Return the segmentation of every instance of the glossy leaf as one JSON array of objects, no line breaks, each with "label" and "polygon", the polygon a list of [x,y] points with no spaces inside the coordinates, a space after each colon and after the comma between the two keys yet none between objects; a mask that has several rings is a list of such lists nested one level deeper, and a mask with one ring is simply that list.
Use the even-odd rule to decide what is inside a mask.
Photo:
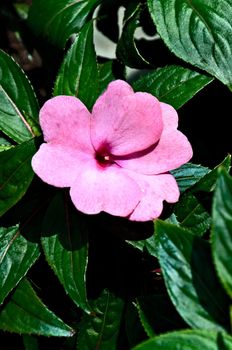
[{"label": "glossy leaf", "polygon": [[224,333],[215,332],[211,331],[191,330],[181,331],[170,333],[164,334],[146,341],[133,348],[133,350],[195,350],[203,349],[206,350],[232,350],[232,337]]},{"label": "glossy leaf", "polygon": [[182,106],[188,101],[199,91],[203,88],[213,80],[213,78],[207,76],[199,73],[195,71],[179,66],[171,65],[166,67],[158,69],[150,73],[145,74],[140,78],[133,83],[134,91],[143,91],[148,92],[157,97],[161,101],[167,103],[171,105],[176,109],[178,109]]},{"label": "glossy leaf", "polygon": [[73,335],[74,331],[46,307],[37,296],[29,282],[26,280],[22,280],[16,289],[10,300],[8,302],[2,309],[0,313],[0,329],[21,334],[34,334],[46,336],[68,337]]},{"label": "glossy leaf", "polygon": [[4,52],[0,50],[0,130],[17,143],[21,143],[30,139],[35,136],[40,134],[38,123],[38,104],[32,88],[27,78],[21,69],[10,56],[9,56]]},{"label": "glossy leaf", "polygon": [[208,173],[204,176],[195,184],[191,190],[193,193],[201,191],[208,192],[212,192],[215,188],[218,176],[218,171],[219,167],[223,166],[227,171],[228,172],[229,172],[231,165],[231,155],[228,155],[221,163]]},{"label": "glossy leaf", "polygon": [[178,226],[166,223],[159,220],[156,223],[156,230],[158,246],[158,256],[166,286],[171,299],[175,307],[184,320],[193,328],[222,330],[229,328],[229,306],[227,297],[220,285],[211,259],[210,248],[210,244],[206,241]]},{"label": "glossy leaf", "polygon": [[187,163],[176,169],[171,171],[171,173],[175,178],[181,193],[185,191],[196,183],[204,176],[211,171],[210,170],[209,168],[194,164],[190,163]]},{"label": "glossy leaf", "polygon": [[24,195],[30,184],[32,180],[33,176],[33,172],[31,166],[31,159],[35,152],[35,148],[34,141],[30,140],[19,145],[13,148],[6,151],[0,153],[0,216],[6,212],[10,208]]},{"label": "glossy leaf", "polygon": [[79,307],[89,313],[90,311],[90,307],[87,301],[86,292],[86,272],[88,257],[87,230],[85,217],[74,208],[69,205],[69,198],[64,197],[57,195],[51,203],[48,209],[44,220],[42,232],[43,232],[42,243],[43,248],[47,261],[59,279],[66,292]]},{"label": "glossy leaf", "polygon": [[66,42],[73,33],[78,33],[92,14],[94,10],[101,1],[99,0],[82,0],[78,1],[74,0],[50,0],[49,2],[46,0],[33,0],[33,2],[29,12],[29,25],[35,32],[37,34],[45,36],[55,44],[60,47],[64,47]]},{"label": "glossy leaf", "polygon": [[155,256],[157,255],[157,248],[156,244],[155,237],[153,234],[152,236],[144,240],[127,240],[126,242],[136,248],[143,252],[148,252],[150,255]]},{"label": "glossy leaf", "polygon": [[228,86],[232,86],[232,63],[231,59],[232,51],[232,28],[231,24],[232,8],[231,0],[196,0],[187,2],[184,0],[148,0],[148,4],[151,16],[155,23],[158,31],[160,35],[165,42],[169,49],[182,59],[210,73]]},{"label": "glossy leaf", "polygon": [[100,88],[100,92],[103,92],[106,88],[109,83],[116,78],[114,77],[112,69],[113,67],[113,60],[110,60],[104,63],[100,64],[99,65],[99,78]]},{"label": "glossy leaf", "polygon": [[25,238],[20,234],[20,230],[18,225],[13,227],[7,228],[0,228],[0,303],[1,305],[5,298],[9,293],[18,283],[25,275],[30,268],[35,262],[38,258],[40,254],[38,244],[31,242]]},{"label": "glossy leaf", "polygon": [[232,201],[232,179],[222,167],[219,171],[219,176],[215,192],[213,204],[213,211],[212,240],[212,247],[214,260],[217,271],[221,281],[225,289],[232,298],[232,268],[231,264],[232,246],[232,209],[231,205]]},{"label": "glossy leaf", "polygon": [[118,42],[116,53],[117,58],[126,65],[132,68],[145,68],[149,67],[149,63],[144,59],[138,50],[136,43],[134,38],[135,32],[138,26],[141,10],[141,4],[137,1],[133,1],[135,2],[130,3],[127,9],[125,16],[124,24],[121,37]]},{"label": "glossy leaf", "polygon": [[93,41],[93,23],[91,22],[85,25],[76,38],[65,58],[57,77],[54,89],[54,95],[72,95],[78,97],[90,110],[98,96],[99,88],[98,70],[95,51]]},{"label": "glossy leaf", "polygon": [[201,236],[210,228],[211,222],[211,216],[205,208],[203,204],[194,195],[190,193],[186,193],[186,194],[182,196],[180,200],[175,206],[174,211],[180,225],[191,231],[193,233],[197,235]]},{"label": "glossy leaf", "polygon": [[123,308],[124,304],[122,300],[118,298],[113,295],[108,291],[103,291],[99,298],[91,303],[93,311],[91,315],[84,315],[84,316],[79,326],[79,332],[77,342],[77,349],[88,350],[96,349],[107,350],[117,350],[117,339],[120,327]]}]

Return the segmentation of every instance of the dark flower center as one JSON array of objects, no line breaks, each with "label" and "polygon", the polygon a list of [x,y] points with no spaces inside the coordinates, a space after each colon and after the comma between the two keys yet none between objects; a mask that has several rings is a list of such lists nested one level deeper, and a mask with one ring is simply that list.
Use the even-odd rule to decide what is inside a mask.
[{"label": "dark flower center", "polygon": [[99,148],[100,149],[96,151],[95,158],[99,165],[103,167],[108,166],[114,163],[114,161],[111,155],[106,146],[103,146]]}]

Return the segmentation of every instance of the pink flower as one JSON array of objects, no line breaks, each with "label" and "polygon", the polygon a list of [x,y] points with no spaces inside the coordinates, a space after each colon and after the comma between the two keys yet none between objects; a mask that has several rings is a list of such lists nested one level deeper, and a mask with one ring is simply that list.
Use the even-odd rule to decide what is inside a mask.
[{"label": "pink flower", "polygon": [[40,122],[43,132],[45,141],[32,159],[32,166],[36,174],[45,182],[57,187],[70,187],[71,199],[78,210],[88,214],[94,214],[104,211],[117,216],[127,217],[131,220],[144,221],[156,218],[161,214],[164,200],[170,203],[178,202],[179,190],[174,177],[168,172],[187,162],[192,156],[192,148],[186,137],[177,129],[178,119],[176,111],[169,105],[159,102],[155,97],[148,93],[140,92],[134,93],[131,87],[124,81],[117,80],[109,84],[105,92],[99,97],[90,113],[80,100],[72,96],[58,96],[46,101],[40,112]]}]

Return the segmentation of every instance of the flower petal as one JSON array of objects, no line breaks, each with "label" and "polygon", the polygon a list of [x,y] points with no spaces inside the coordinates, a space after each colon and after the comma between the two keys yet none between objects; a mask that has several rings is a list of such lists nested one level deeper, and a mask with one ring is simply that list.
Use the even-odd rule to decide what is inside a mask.
[{"label": "flower petal", "polygon": [[85,151],[93,149],[90,138],[90,120],[91,114],[80,100],[72,96],[56,96],[45,103],[40,111],[40,124],[43,131],[45,141],[49,142],[53,142],[73,147],[81,148]]},{"label": "flower petal", "polygon": [[100,167],[96,162],[91,161],[84,163],[82,169],[79,169],[78,175],[75,182],[71,187],[70,194],[73,202],[77,209],[87,214],[96,214],[102,211],[118,216],[126,217],[132,212],[140,200],[141,192],[139,187],[135,181],[122,172],[120,168],[114,166],[110,166],[105,168]]},{"label": "flower petal", "polygon": [[164,200],[170,203],[174,203],[178,201],[179,197],[179,189],[175,179],[171,174],[149,175],[142,175],[131,172],[127,173],[138,183],[143,193],[143,196],[139,203],[129,218],[130,220],[139,221],[143,221],[152,220],[160,216],[163,209],[163,202]]},{"label": "flower petal", "polygon": [[140,151],[145,149],[156,143],[160,137],[163,126],[161,112],[160,103],[155,97],[150,94],[140,92],[134,93],[131,87],[125,82],[120,80],[116,80],[108,85],[107,90],[98,99],[93,107],[91,125],[91,138],[95,149],[97,150],[103,146],[107,145],[111,154],[120,156]]},{"label": "flower petal", "polygon": [[61,146],[62,145],[47,144],[43,143],[40,147],[36,154],[32,157],[32,167],[35,173],[45,182],[51,185],[58,187],[70,187],[76,178],[78,164],[86,158],[86,153],[79,153],[74,149]]},{"label": "flower petal", "polygon": [[174,108],[167,104],[161,103],[162,113],[164,126],[163,127],[163,131],[158,144],[153,150],[145,155],[135,158],[130,157],[121,159],[115,159],[116,163],[121,166],[125,168],[133,170],[145,174],[157,174],[166,172],[176,168],[187,162],[191,159],[192,155],[192,148],[186,136],[176,129],[177,127],[178,118],[177,113]]}]

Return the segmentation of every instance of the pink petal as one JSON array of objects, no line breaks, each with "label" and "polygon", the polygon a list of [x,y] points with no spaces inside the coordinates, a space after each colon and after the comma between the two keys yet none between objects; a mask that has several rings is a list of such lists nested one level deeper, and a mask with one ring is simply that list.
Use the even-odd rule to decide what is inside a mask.
[{"label": "pink petal", "polygon": [[50,142],[54,142],[73,147],[81,148],[86,151],[93,150],[90,138],[90,120],[91,114],[80,100],[72,96],[56,96],[45,103],[40,111],[40,124],[43,131],[45,141]]},{"label": "pink petal", "polygon": [[91,139],[96,150],[107,144],[111,154],[120,156],[143,150],[157,142],[161,134],[163,125],[161,115],[161,110],[159,101],[153,96],[147,93],[138,92],[134,93],[130,86],[125,81],[117,80],[108,85],[108,87],[104,94],[99,97],[93,108],[91,124]]},{"label": "pink petal", "polygon": [[140,189],[136,182],[121,171],[121,169],[116,166],[110,166],[102,168],[95,162],[84,162],[82,169],[79,169],[78,175],[76,180],[71,187],[70,194],[73,202],[77,209],[87,214],[96,214],[102,211],[118,216],[126,217],[133,211],[140,199],[141,195]]},{"label": "pink petal", "polygon": [[86,153],[78,153],[75,149],[64,147],[60,145],[48,144],[42,144],[37,152],[32,159],[32,167],[35,173],[45,182],[51,185],[58,187],[70,187],[76,178],[77,174],[77,170],[80,165],[85,158],[86,160]]},{"label": "pink petal", "polygon": [[143,156],[135,158],[121,159],[115,160],[117,164],[125,168],[133,170],[145,174],[157,174],[166,172],[176,168],[187,162],[191,159],[192,155],[192,148],[186,136],[176,129],[177,127],[178,116],[174,108],[167,104],[161,103],[162,113],[164,126],[163,127],[163,131],[157,146],[156,146],[154,150]]},{"label": "pink petal", "polygon": [[170,203],[174,203],[178,201],[179,197],[179,191],[178,186],[175,179],[171,174],[151,175],[142,175],[132,172],[127,173],[138,183],[143,193],[142,198],[137,206],[129,218],[130,220],[139,221],[143,221],[152,220],[160,216],[163,209],[163,202],[164,200]]}]

